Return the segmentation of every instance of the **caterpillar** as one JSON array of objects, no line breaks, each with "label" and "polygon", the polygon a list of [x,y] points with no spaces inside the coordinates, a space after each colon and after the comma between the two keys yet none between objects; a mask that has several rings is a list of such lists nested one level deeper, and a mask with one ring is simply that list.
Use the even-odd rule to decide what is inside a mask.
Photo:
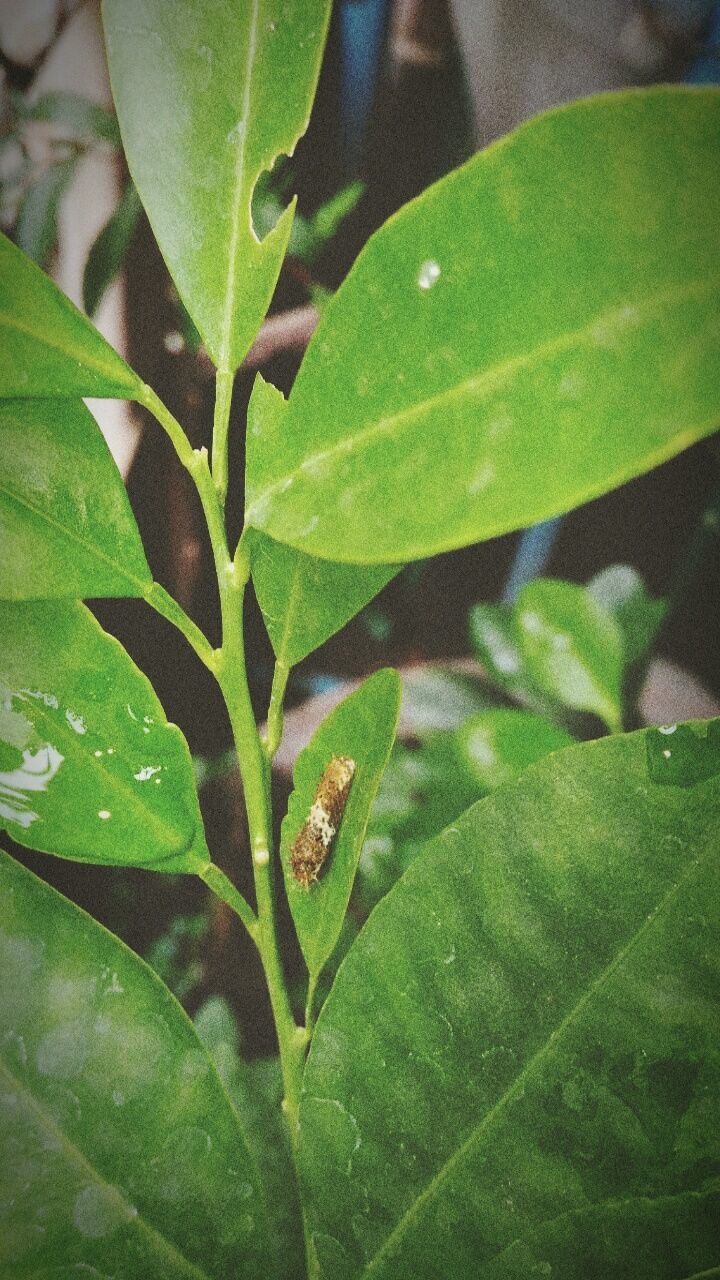
[{"label": "caterpillar", "polygon": [[294,879],[308,892],[312,883],[317,882],[321,870],[329,854],[343,815],[356,767],[355,760],[344,756],[332,756],[321,777],[308,817],[291,846],[290,865]]}]

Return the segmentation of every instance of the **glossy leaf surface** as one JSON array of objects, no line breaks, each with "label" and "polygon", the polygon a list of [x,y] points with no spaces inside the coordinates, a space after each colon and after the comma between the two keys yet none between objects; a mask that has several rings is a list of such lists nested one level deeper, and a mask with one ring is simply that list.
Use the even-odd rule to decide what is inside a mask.
[{"label": "glossy leaf surface", "polygon": [[331,1280],[472,1277],[496,1280],[551,1274],[558,1280],[611,1275],[619,1280],[670,1280],[716,1270],[720,1171],[718,979],[720,779],[685,788],[653,784],[646,760],[646,732],[578,745],[530,767],[520,779],[477,804],[428,846],[371,917],[343,964],[317,1024],[301,1101],[301,1165],[321,1274]]},{"label": "glossy leaf surface", "polygon": [[689,725],[671,725],[649,730],[647,736],[648,767],[653,781],[665,785],[686,787],[720,775],[720,721],[709,721],[705,730]]},{"label": "glossy leaf surface", "polygon": [[0,401],[0,532],[4,551],[0,563],[0,598],[11,599],[66,597],[141,596],[153,582],[125,487],[96,421],[80,401],[17,399]]},{"label": "glossy leaf surface", "polygon": [[260,242],[252,226],[251,205],[255,183],[278,155],[290,153],[307,126],[322,54],[330,8],[329,0],[309,0],[289,5],[278,0],[246,0],[220,4],[205,0],[184,7],[181,23],[174,0],[104,0],[103,12],[113,92],[129,168],[176,286],[216,364],[232,371],[240,364],[270,303],[291,230],[292,208],[286,210],[273,230]]},{"label": "glossy leaf surface", "polygon": [[173,872],[196,872],[209,862],[187,743],[177,727],[168,723],[151,685],[116,639],[106,634],[80,602],[42,602],[3,605],[0,615],[0,753],[0,824],[19,844],[83,862],[139,866]]},{"label": "glossy leaf surface", "polygon": [[[281,832],[281,859],[289,903],[302,951],[311,974],[319,973],[332,952],[341,931],[370,812],[394,740],[400,704],[401,686],[397,672],[383,670],[376,673],[333,710],[298,757],[293,774],[294,788]],[[291,847],[310,811],[320,779],[333,756],[350,757],[355,763],[355,770],[343,816],[319,881],[306,890],[294,880],[289,864]]]},{"label": "glossy leaf surface", "polygon": [[3,981],[0,991],[0,1179],[3,1193],[3,1227],[0,1237],[0,1270],[8,1278],[110,1276],[118,1280],[219,1280],[265,1275],[267,1242],[264,1206],[258,1177],[238,1119],[207,1054],[184,1012],[153,972],[124,945],[74,905],[0,851],[0,952]]},{"label": "glossy leaf surface", "polygon": [[500,708],[486,711],[468,721],[458,731],[458,737],[466,764],[481,787],[489,791],[513,781],[531,764],[552,752],[574,744],[574,739],[561,728],[544,718],[533,713],[510,709]]},{"label": "glossy leaf surface", "polygon": [[497,535],[569,509],[649,469],[715,429],[720,415],[720,241],[720,168],[717,163],[720,93],[663,86],[577,102],[537,118],[480,154],[415,200],[375,234],[322,316],[290,396],[282,451],[258,456],[246,493],[248,523],[306,552],[359,563],[413,559]]},{"label": "glossy leaf surface", "polygon": [[[309,556],[254,530],[250,532],[251,559],[253,583],[276,659],[287,668],[295,665],[316,649],[353,617],[399,572],[400,566],[349,566]],[[265,448],[281,450],[285,424],[286,402],[281,392],[257,374],[248,407],[247,454],[248,471],[252,470],[254,454]]]},{"label": "glossy leaf surface", "polygon": [[651,649],[661,625],[667,608],[667,602],[663,599],[653,598],[647,590],[641,576],[632,566],[619,564],[610,566],[593,577],[587,584],[587,591],[604,609],[612,613],[621,629],[624,641],[624,659],[626,664],[638,661]]},{"label": "glossy leaf surface", "polygon": [[142,387],[140,380],[101,336],[89,321],[33,262],[4,236],[0,234],[0,397],[43,397],[86,396],[135,398]]},{"label": "glossy leaf surface", "polygon": [[545,692],[573,709],[593,712],[604,720],[611,732],[622,727],[622,683],[624,648],[622,632],[612,616],[579,585],[552,579],[537,579],[521,589],[514,608],[513,619],[519,647],[527,673]]}]

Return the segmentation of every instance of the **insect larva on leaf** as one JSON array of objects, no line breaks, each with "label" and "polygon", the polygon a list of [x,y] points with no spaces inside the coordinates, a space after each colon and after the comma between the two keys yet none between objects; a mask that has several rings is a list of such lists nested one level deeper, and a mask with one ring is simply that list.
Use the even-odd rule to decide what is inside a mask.
[{"label": "insect larva on leaf", "polygon": [[344,811],[356,767],[354,759],[342,756],[333,756],[326,767],[318,785],[310,812],[291,847],[290,866],[295,880],[307,890],[316,881],[330,851]]}]

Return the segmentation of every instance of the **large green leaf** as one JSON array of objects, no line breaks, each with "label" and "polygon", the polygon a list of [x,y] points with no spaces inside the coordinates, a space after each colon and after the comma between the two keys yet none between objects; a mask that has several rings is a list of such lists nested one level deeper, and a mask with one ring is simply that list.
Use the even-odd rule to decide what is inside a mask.
[{"label": "large green leaf", "polygon": [[69,597],[140,596],[153,584],[124,484],[95,420],[79,400],[0,400],[0,535],[4,550],[0,565],[0,596],[6,599]]},{"label": "large green leaf", "polygon": [[180,729],[168,723],[152,687],[119,643],[101,629],[90,612],[79,602],[42,602],[3,605],[0,621],[0,826],[22,845],[84,862],[139,866],[166,871],[198,872],[209,862],[188,747]]},{"label": "large green leaf", "polygon": [[[331,954],[339,936],[349,899],[371,807],[392,747],[400,708],[401,684],[396,672],[388,669],[377,672],[333,710],[298,757],[293,774],[294,788],[281,832],[281,858],[288,898],[299,941],[310,973],[318,975]],[[290,849],[309,814],[320,779],[333,756],[351,758],[356,765],[344,813],[321,878],[307,890],[294,880],[290,867]]]},{"label": "large green leaf", "polygon": [[197,0],[183,6],[181,22],[175,0],[103,0],[103,12],[113,93],[130,170],[173,278],[214,362],[228,371],[238,368],[270,303],[291,229],[294,204],[287,209],[273,230],[260,242],[252,226],[251,205],[254,186],[280,153],[291,153],[308,122],[325,39],[331,0],[304,0],[290,5],[279,0]]},{"label": "large green leaf", "polygon": [[551,697],[574,709],[593,712],[605,721],[611,732],[622,728],[622,687],[624,648],[623,634],[613,616],[588,592],[577,584],[550,579],[537,579],[522,588],[514,607],[513,619],[519,648],[525,669],[532,680]]},{"label": "large green leaf", "polygon": [[[400,566],[349,566],[309,556],[256,531],[251,531],[252,578],[255,589],[275,655],[279,663],[291,668],[317,648],[353,617],[399,572]],[[281,449],[287,405],[281,392],[257,374],[248,408],[247,458],[248,471],[252,470],[254,454],[260,449]]]},{"label": "large green leaf", "polygon": [[264,1204],[257,1174],[237,1116],[198,1037],[179,1005],[147,965],[82,911],[0,851],[0,1153],[0,1270],[7,1279],[114,1276],[115,1280],[217,1280],[265,1275],[267,1242]]},{"label": "large green leaf", "polygon": [[412,559],[487,538],[569,509],[638,475],[714,430],[720,418],[720,170],[720,94],[717,90],[662,87],[580,101],[537,118],[474,158],[397,214],[372,238],[321,319],[290,396],[282,450],[258,456],[247,490],[247,521],[306,552],[359,563]]},{"label": "large green leaf", "polygon": [[89,321],[33,262],[0,233],[0,397],[41,397],[88,396],[134,398],[139,395],[143,383],[109,345]]},{"label": "large green leaf", "polygon": [[675,1280],[698,1273],[714,1275],[718,1265],[717,1217],[720,1200],[720,974],[718,970],[720,777],[687,788],[653,783],[648,771],[645,732],[578,745],[531,766],[519,780],[478,803],[427,847],[375,911],[345,960],[319,1019],[305,1075],[301,1114],[301,1166],[308,1199],[308,1217],[324,1277],[447,1280],[548,1276],[561,1280]]}]

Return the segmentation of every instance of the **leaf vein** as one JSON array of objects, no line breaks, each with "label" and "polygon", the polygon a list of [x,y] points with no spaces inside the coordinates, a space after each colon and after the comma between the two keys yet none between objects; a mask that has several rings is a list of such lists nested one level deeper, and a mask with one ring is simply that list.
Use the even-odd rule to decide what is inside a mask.
[{"label": "leaf vein", "polygon": [[122,1211],[127,1224],[134,1223],[146,1233],[155,1249],[166,1254],[185,1275],[195,1280],[210,1280],[209,1273],[198,1267],[183,1255],[180,1250],[136,1209],[117,1186],[107,1182],[84,1153],[60,1127],[47,1108],[35,1096],[24,1082],[17,1078],[4,1061],[0,1058],[0,1069],[13,1089],[21,1095],[28,1111],[34,1114],[41,1127],[59,1142],[68,1159],[76,1164],[85,1175],[91,1177],[95,1184],[102,1187],[109,1200],[113,1199]]},{"label": "leaf vein", "polygon": [[393,1250],[445,1181],[503,1111],[520,1093],[526,1082],[544,1062],[555,1045],[598,993],[624,963],[647,933],[653,929],[660,916],[672,903],[694,874],[703,860],[704,855],[698,855],[689,864],[677,883],[672,886],[636,932],[591,984],[581,998],[566,1015],[544,1043],[526,1064],[513,1083],[482,1118],[468,1136],[449,1157],[408,1208],[365,1266],[363,1276],[372,1275]]},{"label": "leaf vein", "polygon": [[[418,403],[376,420],[328,446],[307,456],[298,465],[258,491],[247,507],[246,522],[250,524],[266,511],[269,498],[277,492],[283,492],[305,471],[323,467],[330,459],[359,452],[373,438],[389,434],[397,428],[401,430],[417,419],[464,396],[481,396],[497,387],[519,370],[532,368],[548,357],[587,343],[599,327],[623,320],[626,304],[622,304],[597,315],[583,328],[550,340],[523,354],[510,357],[496,365]],[[682,287],[659,292],[635,307],[636,318],[649,316],[671,302],[678,302],[720,291],[720,276],[713,276]],[[258,518],[257,527],[262,528],[265,522]],[[288,403],[292,406],[292,394]]]},{"label": "leaf vein", "polygon": [[63,523],[50,513],[34,504],[25,496],[20,494],[5,484],[0,483],[0,495],[4,495],[19,506],[23,507],[49,526],[55,529],[109,567],[118,575],[125,578],[139,588],[138,595],[144,596],[150,582],[149,578],[143,581],[100,549],[96,543],[88,541],[75,531]]}]

